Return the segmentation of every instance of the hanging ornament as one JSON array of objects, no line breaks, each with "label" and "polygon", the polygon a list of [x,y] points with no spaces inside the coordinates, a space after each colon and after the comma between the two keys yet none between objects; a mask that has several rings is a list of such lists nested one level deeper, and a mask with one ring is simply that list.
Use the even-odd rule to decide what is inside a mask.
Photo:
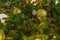
[{"label": "hanging ornament", "polygon": [[7,15],[5,14],[0,14],[0,19],[1,23],[4,23],[5,22],[5,18],[7,18]]},{"label": "hanging ornament", "polygon": [[0,28],[0,40],[5,40],[5,34]]},{"label": "hanging ornament", "polygon": [[6,6],[8,7],[9,10],[11,7],[11,5]]},{"label": "hanging ornament", "polygon": [[15,7],[13,10],[13,13],[16,14],[21,14],[21,9]]},{"label": "hanging ornament", "polygon": [[55,39],[58,37],[54,36],[52,37]]},{"label": "hanging ornament", "polygon": [[56,6],[59,2],[59,0],[55,0],[55,4]]},{"label": "hanging ornament", "polygon": [[11,4],[11,2],[7,2],[6,5],[8,9],[8,12],[10,12]]},{"label": "hanging ornament", "polygon": [[8,5],[7,8],[8,8],[8,12],[10,12],[11,6],[12,5]]},{"label": "hanging ornament", "polygon": [[52,0],[52,4],[55,6],[57,6],[59,4],[60,6],[60,0]]},{"label": "hanging ornament", "polygon": [[45,10],[50,11],[50,7],[48,6],[46,6]]},{"label": "hanging ornament", "polygon": [[47,16],[45,15],[47,15],[47,11],[43,9],[39,9],[38,11],[37,9],[37,17]]},{"label": "hanging ornament", "polygon": [[35,17],[36,13],[36,10],[33,10],[32,12],[32,16],[33,14]]}]

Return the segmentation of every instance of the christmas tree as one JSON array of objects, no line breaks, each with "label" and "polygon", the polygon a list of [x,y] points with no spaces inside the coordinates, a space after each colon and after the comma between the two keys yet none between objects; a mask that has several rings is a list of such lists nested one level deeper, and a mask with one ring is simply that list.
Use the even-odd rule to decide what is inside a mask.
[{"label": "christmas tree", "polygon": [[60,40],[60,0],[0,0],[0,40]]}]

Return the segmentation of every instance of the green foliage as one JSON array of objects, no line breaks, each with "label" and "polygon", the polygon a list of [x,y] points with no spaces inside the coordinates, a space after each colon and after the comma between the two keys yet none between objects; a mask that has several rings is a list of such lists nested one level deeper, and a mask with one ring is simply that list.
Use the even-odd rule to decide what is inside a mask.
[{"label": "green foliage", "polygon": [[[39,26],[40,21],[38,20],[36,16],[32,15],[32,10],[36,10],[36,11],[42,7],[43,8],[47,7],[45,5],[47,1],[45,0],[42,1],[42,5],[40,7],[40,4],[38,8],[38,6],[34,6],[34,4],[29,2],[28,3],[25,1],[27,0],[11,0],[13,1],[9,0],[3,0],[5,1],[1,0],[0,1],[1,2],[0,5],[1,3],[0,8],[5,10],[1,11],[0,12],[1,13],[9,14],[7,15],[10,16],[6,19],[5,23],[1,23],[0,21],[0,29],[4,30],[6,37],[6,39],[10,40],[34,40],[38,39],[45,40],[60,40],[60,4],[58,4],[54,6],[55,1],[53,0],[50,2],[53,4],[49,5],[51,10],[46,12],[49,14],[47,15],[48,17],[47,16],[45,20],[43,16],[42,19],[44,21],[41,21],[45,23],[40,27]],[[22,11],[22,13],[20,14],[15,14],[12,12],[14,8],[13,7],[15,6],[21,9]],[[9,12],[6,4],[7,2],[11,2],[11,10],[10,8]],[[25,8],[24,5],[24,3],[27,3],[25,5],[27,5]],[[51,14],[52,13],[52,15],[48,15]],[[56,36],[56,38],[53,37]],[[3,3],[2,4],[2,2],[3,2]],[[49,2],[48,1],[48,3],[49,3]],[[19,4],[20,3],[22,4]],[[5,11],[6,10],[8,11]],[[6,12],[3,12],[4,11]],[[52,18],[52,16],[53,16],[53,17]],[[10,39],[8,39],[8,38],[9,38]]]}]

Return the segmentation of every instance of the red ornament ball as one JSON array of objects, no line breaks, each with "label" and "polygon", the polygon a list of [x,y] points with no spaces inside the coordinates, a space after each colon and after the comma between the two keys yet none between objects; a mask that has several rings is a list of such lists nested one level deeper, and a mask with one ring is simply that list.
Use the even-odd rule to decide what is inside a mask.
[{"label": "red ornament ball", "polygon": [[11,7],[11,5],[8,5],[8,9],[12,8]]},{"label": "red ornament ball", "polygon": [[50,7],[47,6],[45,9],[45,10],[50,11]]}]

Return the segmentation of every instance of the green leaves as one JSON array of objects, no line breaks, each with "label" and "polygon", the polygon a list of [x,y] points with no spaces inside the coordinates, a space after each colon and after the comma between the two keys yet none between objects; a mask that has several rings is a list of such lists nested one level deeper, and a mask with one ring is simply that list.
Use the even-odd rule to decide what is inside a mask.
[{"label": "green leaves", "polygon": [[[3,0],[0,0],[1,3],[0,8],[2,8],[4,12],[5,11],[5,12],[3,13],[8,14],[9,17],[6,19],[6,22],[4,24],[0,23],[0,29],[4,30],[5,33],[6,34],[6,37],[11,37],[12,39],[11,40],[36,40],[36,37],[37,39],[41,39],[41,40],[56,40],[56,39],[53,38],[54,35],[57,35],[57,40],[59,40],[60,38],[59,36],[60,36],[60,4],[54,5],[55,4],[55,0],[52,0],[52,2],[51,2],[53,4],[49,5],[49,2],[47,2],[47,0],[42,0],[42,5],[40,6],[38,2],[35,2],[38,3],[38,5],[37,6],[34,6],[34,4],[29,2],[27,3],[26,0],[5,0],[4,2]],[[32,10],[36,10],[37,11],[38,9],[40,9],[40,8],[45,8],[46,2],[46,1],[50,8],[52,9],[48,13],[54,14],[52,15],[54,17],[50,18],[50,17],[47,17],[46,19],[44,17],[42,17],[42,22],[43,22],[43,25],[39,27],[39,24],[40,24],[40,20],[38,20],[37,17],[32,15]],[[12,10],[13,11],[14,6],[16,6],[17,8],[20,8],[22,10],[22,13],[21,14],[13,14]],[[10,6],[11,5],[11,9],[8,9],[6,8],[7,6],[6,4],[7,2],[11,2]],[[24,4],[26,7],[24,7]],[[4,6],[6,6],[5,8]],[[9,11],[8,13],[7,11]],[[35,1],[38,1],[38,0]],[[48,15],[49,16],[49,14]],[[2,7],[3,6],[3,7]],[[6,10],[6,11],[5,10]],[[2,12],[2,11],[1,12]],[[51,16],[51,15],[50,16]]]}]

